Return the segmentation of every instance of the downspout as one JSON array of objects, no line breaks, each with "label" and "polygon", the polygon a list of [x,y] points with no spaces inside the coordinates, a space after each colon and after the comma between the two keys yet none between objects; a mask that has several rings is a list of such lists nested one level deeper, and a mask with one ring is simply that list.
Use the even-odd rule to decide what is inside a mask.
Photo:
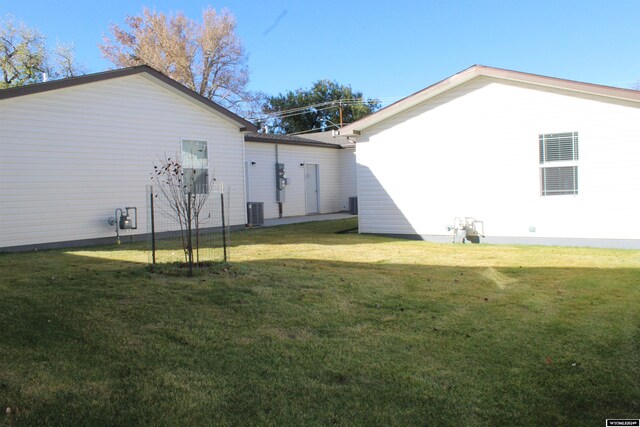
[{"label": "downspout", "polygon": [[242,160],[243,158],[242,164],[243,172],[244,190],[243,194],[244,200],[243,206],[245,207],[244,210],[245,222],[243,222],[247,225],[249,220],[247,210],[247,204],[249,201],[249,184],[248,180],[249,174],[246,163],[246,143],[245,138],[247,132],[241,131],[242,149]]},{"label": "downspout", "polygon": [[[279,201],[277,202],[278,206],[278,212],[279,218],[282,218],[283,216],[283,205],[281,201]],[[275,160],[276,166],[279,162],[278,151],[278,144],[275,144]],[[276,184],[276,192],[280,191]]]}]

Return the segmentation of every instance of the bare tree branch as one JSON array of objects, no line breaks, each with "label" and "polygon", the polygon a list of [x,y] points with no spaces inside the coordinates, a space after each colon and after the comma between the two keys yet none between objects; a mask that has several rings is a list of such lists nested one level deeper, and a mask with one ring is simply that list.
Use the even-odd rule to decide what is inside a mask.
[{"label": "bare tree branch", "polygon": [[78,65],[75,56],[75,49],[73,43],[64,43],[58,42],[54,51],[54,59],[58,76],[64,78],[77,76],[87,74],[84,68]]},{"label": "bare tree branch", "polygon": [[[189,229],[195,230],[195,237],[198,242],[202,225],[206,218],[202,219],[201,214],[207,203],[214,180],[213,177],[206,185],[206,189],[196,188],[194,176],[189,169],[185,170],[177,154],[173,159],[165,155],[164,158],[159,159],[159,164],[154,165],[154,170],[151,174],[151,178],[158,193],[164,200],[163,206],[168,206],[168,210],[163,210],[162,214],[171,221],[178,225],[186,263],[193,259],[193,248],[188,245],[187,233]],[[199,259],[199,246],[196,244],[196,259]]]},{"label": "bare tree branch", "polygon": [[111,37],[103,36],[103,43],[99,45],[104,57],[119,67],[126,67],[147,64],[200,94],[240,114],[244,113],[242,107],[252,94],[246,90],[249,81],[246,55],[242,44],[236,33],[236,24],[235,17],[225,9],[219,13],[213,8],[209,7],[203,10],[202,22],[196,22],[188,18],[181,12],[167,15],[144,7],[140,16],[126,16],[126,29],[113,24],[110,29]]}]

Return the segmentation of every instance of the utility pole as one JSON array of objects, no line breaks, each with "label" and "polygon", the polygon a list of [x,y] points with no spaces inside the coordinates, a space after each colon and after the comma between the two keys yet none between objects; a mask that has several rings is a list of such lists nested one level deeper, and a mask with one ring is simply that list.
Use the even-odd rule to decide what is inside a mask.
[{"label": "utility pole", "polygon": [[339,116],[340,128],[344,127],[343,126],[343,110],[341,100],[339,103]]}]

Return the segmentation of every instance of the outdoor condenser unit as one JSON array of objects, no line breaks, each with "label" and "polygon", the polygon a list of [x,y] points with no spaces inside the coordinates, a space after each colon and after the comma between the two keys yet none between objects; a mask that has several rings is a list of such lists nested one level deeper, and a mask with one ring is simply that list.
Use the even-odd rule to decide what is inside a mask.
[{"label": "outdoor condenser unit", "polygon": [[358,198],[356,197],[349,197],[349,213],[352,215],[358,215]]},{"label": "outdoor condenser unit", "polygon": [[248,220],[247,226],[251,227],[265,224],[264,223],[264,202],[247,202],[247,222]]}]

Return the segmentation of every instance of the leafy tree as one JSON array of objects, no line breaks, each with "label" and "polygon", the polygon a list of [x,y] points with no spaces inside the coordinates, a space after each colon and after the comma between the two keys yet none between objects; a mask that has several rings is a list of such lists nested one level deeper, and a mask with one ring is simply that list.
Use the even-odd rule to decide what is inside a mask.
[{"label": "leafy tree", "polygon": [[268,132],[289,134],[310,131],[325,131],[338,128],[345,124],[351,123],[376,111],[382,107],[378,99],[365,98],[361,92],[353,91],[351,87],[338,84],[336,81],[326,80],[319,80],[313,84],[310,89],[299,89],[268,98],[263,107],[262,125],[266,126]]},{"label": "leafy tree", "polygon": [[10,16],[3,20],[0,29],[0,50],[0,66],[2,73],[2,82],[0,82],[0,88],[5,88],[41,82],[42,73],[50,71],[46,61],[47,55],[45,44],[45,38],[36,30],[28,27],[23,23],[16,23]]},{"label": "leafy tree", "polygon": [[77,64],[75,57],[75,51],[73,43],[62,43],[58,42],[53,54],[54,69],[52,70],[54,77],[75,77],[81,75],[86,74],[85,70]]},{"label": "leafy tree", "polygon": [[198,23],[188,18],[181,12],[169,15],[144,8],[140,16],[127,16],[125,21],[128,28],[123,29],[117,25],[111,25],[112,39],[104,35],[103,43],[99,45],[104,57],[120,68],[147,64],[200,94],[226,107],[239,112],[245,103],[252,101],[252,94],[246,90],[249,79],[247,60],[242,43],[236,34],[236,24],[235,17],[224,9],[220,14],[210,7],[203,10],[202,22]]},{"label": "leafy tree", "polygon": [[51,79],[76,76],[85,72],[76,64],[72,45],[58,44],[53,53],[48,52],[45,44],[46,38],[35,29],[29,27],[23,23],[14,21],[12,17],[7,17],[0,22],[0,72],[2,72],[2,79],[0,83],[0,89],[42,82],[43,73],[47,73]]}]

